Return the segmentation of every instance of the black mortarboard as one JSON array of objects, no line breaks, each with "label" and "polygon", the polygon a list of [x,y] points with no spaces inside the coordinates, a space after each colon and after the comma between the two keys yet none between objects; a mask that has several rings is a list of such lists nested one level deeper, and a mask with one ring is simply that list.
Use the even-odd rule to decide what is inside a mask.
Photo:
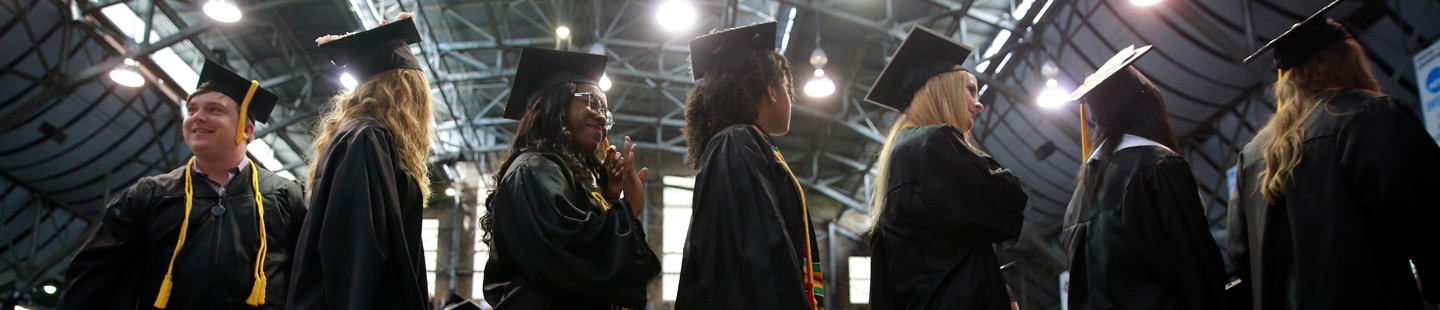
[{"label": "black mortarboard", "polygon": [[330,58],[336,66],[344,67],[361,80],[382,72],[399,68],[422,69],[420,64],[410,50],[408,45],[420,42],[421,38],[412,18],[405,18],[365,31],[349,35],[323,44],[319,46]]},{"label": "black mortarboard", "polygon": [[527,47],[523,47],[516,73],[503,116],[508,119],[519,120],[524,114],[537,95],[553,86],[569,83],[597,84],[604,74],[605,68],[608,62],[608,56],[602,55]]},{"label": "black mortarboard", "polygon": [[[268,123],[270,114],[278,100],[278,96],[258,85],[258,81],[247,79],[233,72],[216,62],[207,59],[200,74],[196,89],[213,91],[218,92],[234,100],[244,113],[242,118],[247,117],[261,123]],[[255,90],[248,103],[245,100],[253,84]],[[240,123],[245,123],[243,118]]]},{"label": "black mortarboard", "polygon": [[1326,12],[1332,9],[1343,0],[1336,0],[1303,21],[1292,26],[1292,28],[1274,39],[1245,59],[1244,62],[1248,63],[1267,51],[1274,49],[1274,65],[1279,69],[1287,69],[1303,65],[1313,56],[1335,44],[1352,37],[1339,23],[1324,16]]},{"label": "black mortarboard", "polygon": [[866,100],[879,105],[899,111],[907,110],[914,96],[930,79],[941,74],[960,70],[955,67],[961,65],[971,53],[972,49],[928,28],[916,25],[911,30],[866,96]]},{"label": "black mortarboard", "polygon": [[776,48],[776,42],[777,26],[776,22],[767,22],[748,26],[728,29],[691,40],[689,44],[691,59],[692,79],[698,81],[712,68],[719,58],[728,57],[739,51],[771,50]]},{"label": "black mortarboard", "polygon": [[1132,45],[1119,52],[1085,79],[1083,83],[1064,100],[1069,101],[1083,100],[1093,113],[1090,117],[1098,124],[1110,124],[1123,118],[1136,106],[1147,101],[1155,101],[1159,97],[1158,88],[1136,68],[1132,64],[1151,49],[1151,45],[1136,48]]}]

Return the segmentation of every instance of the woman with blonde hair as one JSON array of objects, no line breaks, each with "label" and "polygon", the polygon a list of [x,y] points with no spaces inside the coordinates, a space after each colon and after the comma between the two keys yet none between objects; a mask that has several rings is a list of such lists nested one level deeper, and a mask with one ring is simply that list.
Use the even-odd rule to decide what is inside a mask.
[{"label": "woman with blonde hair", "polygon": [[1262,48],[1256,55],[1274,49],[1274,66],[1280,70],[1278,81],[1273,85],[1278,109],[1262,130],[1272,135],[1257,146],[1264,164],[1238,179],[1237,190],[1254,191],[1265,201],[1232,205],[1231,243],[1244,250],[1232,252],[1242,281],[1251,281],[1253,303],[1257,309],[1422,309],[1425,303],[1440,303],[1440,216],[1440,207],[1433,193],[1440,187],[1440,146],[1426,133],[1420,120],[1406,103],[1379,92],[1380,88],[1367,63],[1365,51],[1341,24],[1323,16],[1333,3]]},{"label": "woman with blonde hair", "polygon": [[992,243],[1017,238],[1023,221],[1023,211],[1028,199],[1018,179],[991,157],[974,146],[969,135],[975,116],[985,108],[977,99],[977,81],[971,73],[959,66],[970,53],[970,49],[924,27],[915,26],[865,98],[873,103],[902,112],[893,125],[877,161],[878,171],[870,205],[873,225],[870,237],[872,253],[871,309],[1012,309]]},{"label": "woman with blonde hair", "polygon": [[422,211],[430,192],[427,161],[433,131],[430,84],[407,46],[420,40],[412,19],[402,14],[399,20],[371,30],[342,37],[328,36],[316,40],[332,60],[363,80],[358,86],[333,98],[333,105],[318,121],[309,172],[310,212],[303,224],[293,267],[289,298],[291,309],[430,309],[430,301],[421,244]]}]

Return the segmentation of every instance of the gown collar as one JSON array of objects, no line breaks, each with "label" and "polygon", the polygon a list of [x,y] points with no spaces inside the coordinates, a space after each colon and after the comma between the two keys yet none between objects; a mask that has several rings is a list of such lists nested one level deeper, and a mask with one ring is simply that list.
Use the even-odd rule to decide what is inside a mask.
[{"label": "gown collar", "polygon": [[[1114,152],[1117,152],[1123,149],[1144,146],[1153,146],[1160,147],[1173,152],[1170,148],[1152,140],[1142,137],[1129,134],[1124,134],[1119,145],[1115,148]],[[1094,152],[1087,161],[1093,161],[1101,159],[1103,156],[1098,152]],[[1100,143],[1096,148],[1096,150],[1103,149],[1104,145],[1108,141]]]}]

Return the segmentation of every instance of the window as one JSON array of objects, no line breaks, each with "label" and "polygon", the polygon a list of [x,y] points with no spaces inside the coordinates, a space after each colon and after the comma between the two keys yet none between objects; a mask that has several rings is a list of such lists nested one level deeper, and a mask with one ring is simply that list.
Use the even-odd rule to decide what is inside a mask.
[{"label": "window", "polygon": [[849,299],[851,304],[868,304],[869,299],[871,275],[871,258],[863,256],[853,256],[848,258],[849,272]]},{"label": "window", "polygon": [[426,273],[427,291],[433,293],[435,289],[435,285],[437,264],[436,264],[438,245],[438,237],[439,219],[422,219],[422,248],[423,246]]},{"label": "window", "polygon": [[684,247],[692,213],[691,205],[693,196],[692,190],[694,183],[694,177],[665,176],[662,181],[666,186],[663,195],[664,202],[663,217],[662,273],[663,299],[667,301],[674,301],[677,294]]}]

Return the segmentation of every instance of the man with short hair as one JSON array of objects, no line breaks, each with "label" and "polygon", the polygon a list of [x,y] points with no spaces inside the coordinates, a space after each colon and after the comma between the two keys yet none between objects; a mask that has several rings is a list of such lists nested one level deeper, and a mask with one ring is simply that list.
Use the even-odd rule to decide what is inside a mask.
[{"label": "man with short hair", "polygon": [[165,174],[142,178],[109,204],[99,228],[75,258],[67,273],[58,308],[68,309],[284,309],[291,259],[297,233],[305,215],[304,196],[300,184],[260,168],[246,156],[246,147],[253,138],[255,121],[265,122],[278,98],[252,80],[245,79],[215,63],[207,60],[196,91],[188,96],[181,134],[194,156],[186,165]]}]

